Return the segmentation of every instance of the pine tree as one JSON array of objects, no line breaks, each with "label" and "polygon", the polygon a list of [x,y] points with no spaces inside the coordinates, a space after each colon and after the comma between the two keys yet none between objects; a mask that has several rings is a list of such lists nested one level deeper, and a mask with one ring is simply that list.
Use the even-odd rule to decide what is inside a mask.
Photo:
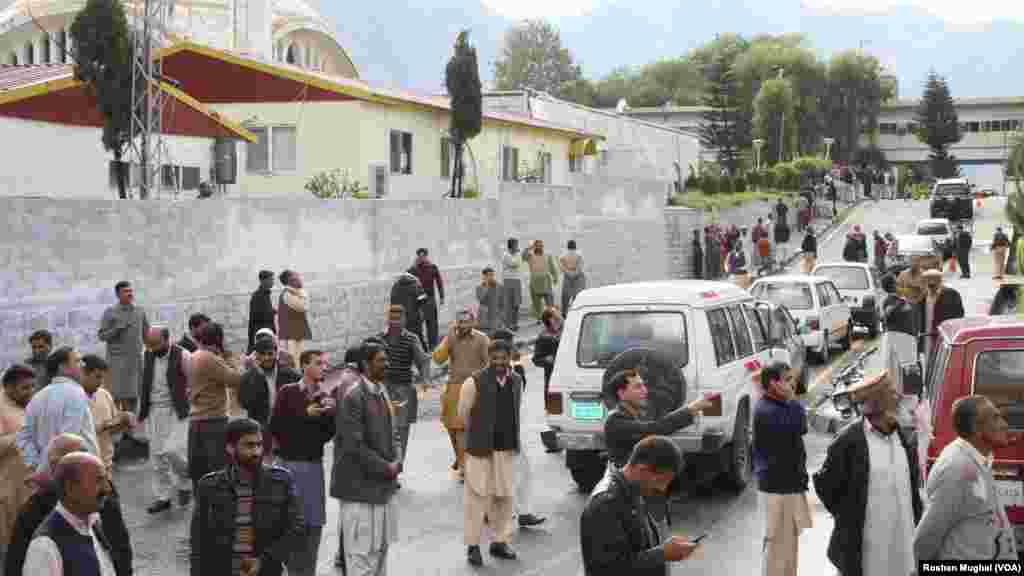
[{"label": "pine tree", "polygon": [[445,81],[450,100],[451,114],[449,132],[453,150],[453,167],[451,175],[451,197],[462,197],[464,169],[463,162],[463,151],[469,141],[480,133],[482,121],[482,85],[480,81],[476,49],[468,41],[469,30],[464,30],[457,35],[453,55],[446,66]]},{"label": "pine tree", "polygon": [[704,70],[705,78],[705,88],[702,101],[707,110],[703,112],[699,132],[701,143],[704,147],[716,150],[719,164],[727,169],[731,175],[736,175],[738,166],[738,93],[737,84],[731,62],[727,54],[717,56]]},{"label": "pine tree", "polygon": [[931,149],[929,156],[934,177],[947,178],[958,176],[959,170],[957,160],[949,151],[949,146],[961,140],[962,136],[953,99],[945,79],[933,71],[929,74],[921,101],[916,112],[915,119],[918,125],[917,138]]}]

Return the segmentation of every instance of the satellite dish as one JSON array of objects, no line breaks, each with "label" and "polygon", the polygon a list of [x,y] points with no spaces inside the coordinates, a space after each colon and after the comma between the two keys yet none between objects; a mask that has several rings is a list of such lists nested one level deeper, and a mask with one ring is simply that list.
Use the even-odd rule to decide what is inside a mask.
[{"label": "satellite dish", "polygon": [[628,103],[625,98],[621,98],[617,103],[616,110],[618,113],[622,113],[629,109]]}]

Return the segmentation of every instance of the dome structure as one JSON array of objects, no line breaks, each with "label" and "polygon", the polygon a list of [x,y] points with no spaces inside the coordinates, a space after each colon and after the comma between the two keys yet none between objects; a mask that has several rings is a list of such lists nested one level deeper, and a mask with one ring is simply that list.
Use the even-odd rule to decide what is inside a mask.
[{"label": "dome structure", "polygon": [[[187,40],[217,48],[243,52],[269,60],[286,63],[336,76],[359,78],[357,69],[346,51],[339,42],[329,23],[315,10],[302,0],[159,0],[166,10],[165,29],[160,42],[166,46],[180,40]],[[86,4],[85,0],[16,0],[0,13],[0,64],[32,64],[59,63],[71,61],[63,48],[72,44],[69,31],[76,14]],[[123,0],[131,25],[142,12],[143,0]]]}]

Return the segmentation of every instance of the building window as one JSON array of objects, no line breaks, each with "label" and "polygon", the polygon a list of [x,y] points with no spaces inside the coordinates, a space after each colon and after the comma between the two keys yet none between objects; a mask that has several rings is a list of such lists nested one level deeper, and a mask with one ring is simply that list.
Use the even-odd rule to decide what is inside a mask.
[{"label": "building window", "polygon": [[412,174],[412,133],[393,130],[390,133],[390,167],[391,173],[398,174]]},{"label": "building window", "polygon": [[968,131],[973,133],[977,133],[980,129],[979,122],[968,122]]},{"label": "building window", "polygon": [[569,172],[572,173],[580,172],[581,162],[579,158],[574,154],[570,153],[569,158]]},{"label": "building window", "polygon": [[550,152],[540,152],[538,155],[538,169],[540,177],[540,182],[545,183],[552,183],[552,157]]},{"label": "building window", "polygon": [[287,49],[285,58],[285,62],[289,64],[296,64],[297,61],[296,48],[294,44],[290,44]]},{"label": "building window", "polygon": [[57,48],[59,52],[57,60],[61,63],[67,63],[67,58],[68,34],[65,28],[58,33]]},{"label": "building window", "polygon": [[18,56],[16,52],[12,52],[9,57],[10,65],[14,65],[15,66],[19,64],[18,60]]},{"label": "building window", "polygon": [[41,38],[41,46],[40,63],[45,64],[51,63],[53,61],[51,51],[51,45],[50,38],[49,34],[44,34]]},{"label": "building window", "polygon": [[879,133],[882,135],[893,135],[898,133],[898,129],[897,124],[893,123],[879,123]]},{"label": "building window", "polygon": [[31,65],[35,63],[35,52],[33,43],[30,41],[25,44],[26,64]]},{"label": "building window", "polygon": [[444,179],[448,179],[451,177],[452,169],[453,146],[450,138],[446,137],[442,137],[441,140],[440,158],[441,164],[441,177]]},{"label": "building window", "polygon": [[257,137],[257,142],[247,144],[246,166],[247,172],[256,172],[260,173],[273,172],[293,171],[297,169],[297,133],[295,127],[285,126],[274,126],[270,127],[252,128],[249,130]]},{"label": "building window", "polygon": [[502,146],[502,180],[509,181],[518,181],[518,167],[519,161],[518,152],[518,148],[507,146]]}]

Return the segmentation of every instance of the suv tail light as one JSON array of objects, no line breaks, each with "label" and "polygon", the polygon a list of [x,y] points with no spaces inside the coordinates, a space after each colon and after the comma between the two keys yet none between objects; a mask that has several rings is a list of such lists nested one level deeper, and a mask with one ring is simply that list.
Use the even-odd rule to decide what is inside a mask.
[{"label": "suv tail light", "polygon": [[563,412],[563,397],[561,393],[547,393],[545,399],[545,411],[551,415],[561,415]]},{"label": "suv tail light", "polygon": [[817,330],[820,328],[819,317],[808,317],[806,323],[810,331]]}]

